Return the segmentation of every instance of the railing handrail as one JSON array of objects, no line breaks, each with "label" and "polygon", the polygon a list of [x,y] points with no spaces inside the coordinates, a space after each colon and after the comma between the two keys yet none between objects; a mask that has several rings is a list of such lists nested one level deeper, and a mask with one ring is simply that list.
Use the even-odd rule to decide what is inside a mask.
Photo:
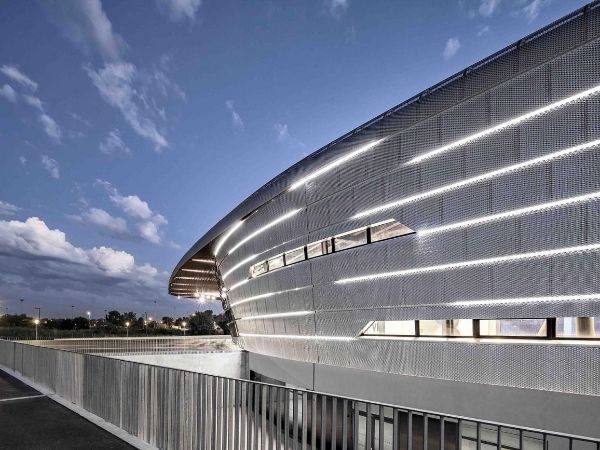
[{"label": "railing handrail", "polygon": [[[240,378],[201,373],[179,368],[168,368],[172,370],[192,374],[197,374],[224,380],[237,381],[249,384],[270,387],[309,394],[321,395],[327,397],[334,397],[338,399],[361,403],[370,404],[394,409],[431,417],[436,417],[460,421],[471,422],[525,432],[535,433],[552,437],[568,439],[572,439],[584,442],[600,444],[600,439],[578,435],[523,426],[506,423],[492,421],[454,414],[450,414],[422,409],[346,396],[307,389],[284,386],[260,381],[250,380]],[[105,356],[91,353],[81,353],[66,349],[55,348],[32,344],[27,342],[11,341],[15,344],[27,345],[35,347],[39,347],[57,351],[62,351],[70,353],[83,354],[93,358],[105,358]],[[122,362],[152,367],[156,367],[156,365],[140,362],[124,361]]]}]

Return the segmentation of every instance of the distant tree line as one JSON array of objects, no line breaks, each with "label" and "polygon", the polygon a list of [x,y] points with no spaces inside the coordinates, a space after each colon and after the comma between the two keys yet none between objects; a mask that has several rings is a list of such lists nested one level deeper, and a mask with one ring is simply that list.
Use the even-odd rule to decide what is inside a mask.
[{"label": "distant tree line", "polygon": [[[38,330],[41,336],[48,337],[61,337],[93,335],[99,336],[106,335],[127,335],[133,336],[146,335],[205,335],[230,334],[228,325],[229,321],[224,314],[214,314],[212,310],[199,311],[189,316],[175,318],[167,316],[163,316],[161,320],[147,318],[143,315],[139,316],[134,312],[121,312],[113,310],[108,312],[103,319],[89,319],[85,317],[63,318],[41,318],[38,325]],[[34,318],[24,314],[14,315],[6,314],[0,317],[0,336],[11,336],[22,335],[26,331],[28,336],[35,327]]]}]

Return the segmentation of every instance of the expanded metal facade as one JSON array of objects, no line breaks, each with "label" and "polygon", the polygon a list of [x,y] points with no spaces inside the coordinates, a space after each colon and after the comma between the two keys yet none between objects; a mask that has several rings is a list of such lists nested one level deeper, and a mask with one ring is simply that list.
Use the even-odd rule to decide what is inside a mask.
[{"label": "expanded metal facade", "polygon": [[[293,166],[252,195],[203,237],[184,257],[170,278],[170,293],[190,297],[217,292],[234,319],[240,345],[249,351],[289,359],[406,375],[599,396],[600,350],[595,341],[508,340],[399,338],[367,339],[360,334],[371,321],[591,317],[600,315],[600,6],[596,2],[485,60],[377,118]],[[250,266],[313,242],[393,218],[415,232],[305,260],[250,278]],[[215,272],[207,276],[196,271],[203,267]]]}]

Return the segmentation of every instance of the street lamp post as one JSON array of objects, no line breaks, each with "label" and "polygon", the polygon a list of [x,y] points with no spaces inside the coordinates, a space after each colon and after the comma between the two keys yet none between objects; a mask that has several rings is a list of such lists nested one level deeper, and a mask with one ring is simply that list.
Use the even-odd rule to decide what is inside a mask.
[{"label": "street lamp post", "polygon": [[126,322],[125,322],[127,337],[128,339],[128,332],[130,324],[130,322],[128,321]]},{"label": "street lamp post", "polygon": [[40,322],[39,318],[34,320],[35,326],[35,339],[37,342],[38,338],[38,326]]},{"label": "street lamp post", "polygon": [[184,337],[186,334],[186,328],[187,324],[184,320],[184,322],[182,322],[183,331],[184,333]]},{"label": "street lamp post", "polygon": [[89,311],[87,311],[88,321],[88,329],[92,330],[91,329],[91,312]]},{"label": "street lamp post", "polygon": [[22,316],[23,312],[23,305],[24,299],[20,299],[20,313]]}]

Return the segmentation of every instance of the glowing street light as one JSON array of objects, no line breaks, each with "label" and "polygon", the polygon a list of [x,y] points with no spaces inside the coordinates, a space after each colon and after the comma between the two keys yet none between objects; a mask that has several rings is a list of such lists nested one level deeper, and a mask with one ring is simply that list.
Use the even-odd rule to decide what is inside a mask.
[{"label": "glowing street light", "polygon": [[129,331],[130,322],[129,321],[125,322],[125,323],[127,335],[127,339],[128,337],[128,329]]},{"label": "glowing street light", "polygon": [[89,311],[87,311],[88,321],[88,329],[91,329],[91,312]]},{"label": "glowing street light", "polygon": [[187,326],[187,322],[183,321],[182,324],[184,335],[185,337],[186,333],[186,329],[185,327]]},{"label": "glowing street light", "polygon": [[40,322],[40,320],[38,319],[34,319],[35,329],[35,336],[36,342],[38,339],[38,326]]}]

